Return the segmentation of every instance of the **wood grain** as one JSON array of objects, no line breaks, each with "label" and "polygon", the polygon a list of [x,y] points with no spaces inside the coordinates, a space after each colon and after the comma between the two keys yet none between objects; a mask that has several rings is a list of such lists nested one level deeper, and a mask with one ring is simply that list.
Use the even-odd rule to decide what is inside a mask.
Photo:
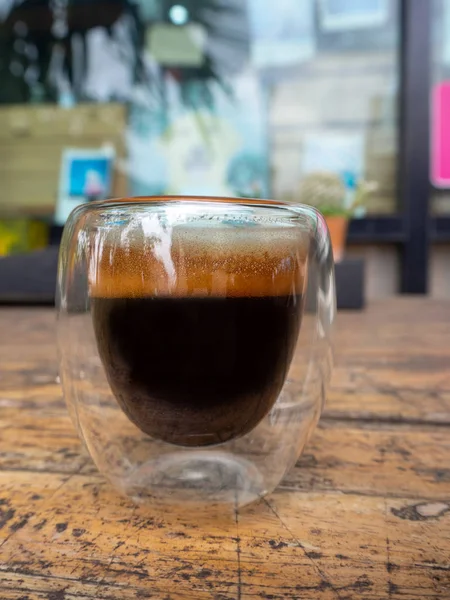
[{"label": "wood grain", "polygon": [[[69,148],[89,148],[98,149],[105,144],[113,145],[119,160],[124,159],[125,151],[126,109],[122,104],[82,104],[69,109],[59,108],[52,105],[31,106],[1,106],[0,111],[0,179],[2,183],[0,191],[0,206],[5,206],[9,212],[14,212],[39,214],[40,209],[44,215],[48,210],[54,209],[58,193],[62,154],[63,150]],[[112,194],[117,197],[127,195],[127,177],[115,167],[112,188]]]},{"label": "wood grain", "polygon": [[450,348],[450,304],[415,298],[378,303],[362,313],[339,314],[336,341],[336,369],[326,411],[303,455],[277,491],[258,504],[227,514],[212,507],[201,514],[188,514],[183,506],[166,510],[137,507],[117,494],[96,470],[82,449],[67,415],[57,378],[53,310],[0,309],[0,598],[7,600],[48,600],[156,598],[161,599],[329,599],[450,598]]}]

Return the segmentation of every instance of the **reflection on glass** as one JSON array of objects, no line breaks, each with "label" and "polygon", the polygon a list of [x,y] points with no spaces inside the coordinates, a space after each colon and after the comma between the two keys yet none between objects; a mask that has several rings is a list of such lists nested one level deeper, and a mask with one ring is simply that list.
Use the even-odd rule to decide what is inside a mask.
[{"label": "reflection on glass", "polygon": [[0,135],[1,207],[51,217],[94,197],[62,196],[60,184],[66,151],[105,152],[106,147],[114,157],[114,176],[110,186],[102,186],[102,196],[165,194],[195,194],[267,197],[298,201],[301,178],[312,172],[325,171],[341,177],[350,203],[360,180],[374,183],[366,211],[373,213],[396,211],[396,181],[399,1],[369,0],[356,4],[340,0],[221,0],[159,0],[83,2],[79,0],[27,0],[21,3],[3,2],[0,7]]}]

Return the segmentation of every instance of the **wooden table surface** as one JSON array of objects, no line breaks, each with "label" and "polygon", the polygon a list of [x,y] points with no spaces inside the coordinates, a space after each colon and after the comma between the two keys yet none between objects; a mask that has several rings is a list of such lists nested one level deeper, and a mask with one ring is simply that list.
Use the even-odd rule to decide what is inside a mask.
[{"label": "wooden table surface", "polygon": [[67,415],[57,380],[53,311],[38,309],[0,309],[0,600],[144,599],[342,599],[450,599],[450,303],[419,299],[398,299],[374,304],[364,312],[339,314],[336,341],[336,365],[326,413],[300,460],[277,491],[258,504],[239,511],[237,515],[211,518],[206,514],[191,516],[136,507],[115,493],[95,469],[82,449]]}]

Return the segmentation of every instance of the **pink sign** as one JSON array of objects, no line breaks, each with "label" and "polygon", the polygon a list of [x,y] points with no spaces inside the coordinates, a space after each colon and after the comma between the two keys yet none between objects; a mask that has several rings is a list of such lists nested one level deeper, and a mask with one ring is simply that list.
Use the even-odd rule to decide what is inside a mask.
[{"label": "pink sign", "polygon": [[431,175],[432,183],[437,187],[450,188],[450,80],[436,85],[433,92],[432,107],[432,130]]}]

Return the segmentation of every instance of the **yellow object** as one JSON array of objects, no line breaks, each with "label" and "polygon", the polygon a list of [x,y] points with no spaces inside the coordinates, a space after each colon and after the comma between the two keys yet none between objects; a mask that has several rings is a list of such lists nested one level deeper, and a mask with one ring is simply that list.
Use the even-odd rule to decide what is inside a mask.
[{"label": "yellow object", "polygon": [[0,220],[0,256],[30,251],[44,248],[48,245],[49,230],[48,225],[44,222],[22,218],[5,218]]}]

